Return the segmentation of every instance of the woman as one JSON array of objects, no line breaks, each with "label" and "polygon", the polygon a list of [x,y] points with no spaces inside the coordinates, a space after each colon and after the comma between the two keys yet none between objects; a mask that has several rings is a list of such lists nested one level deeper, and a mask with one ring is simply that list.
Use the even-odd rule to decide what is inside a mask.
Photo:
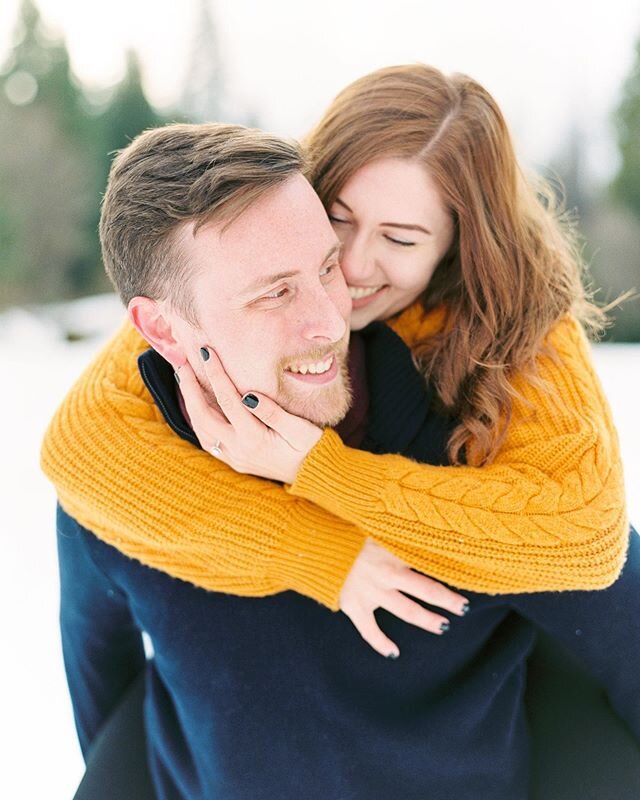
[{"label": "woman", "polygon": [[[519,169],[502,115],[488,92],[466,76],[445,77],[435,69],[420,65],[382,69],[355,82],[339,95],[307,142],[312,164],[311,178],[343,243],[343,267],[353,298],[353,327],[358,329],[375,320],[386,320],[411,348],[416,364],[436,389],[441,407],[456,421],[447,449],[452,466],[420,465],[399,456],[378,456],[345,447],[336,434],[292,417],[256,393],[240,401],[214,354],[205,365],[229,422],[204,405],[189,367],[180,370],[180,386],[199,442],[217,458],[175,441],[137,375],[136,357],[147,345],[126,325],[66,399],[45,438],[42,463],[68,512],[104,540],[145,563],[205,587],[238,594],[264,595],[291,588],[336,609],[339,605],[379,653],[393,652],[392,645],[376,627],[372,617],[386,591],[361,594],[377,560],[388,556],[387,569],[403,575],[392,587],[397,601],[413,572],[398,561],[462,589],[493,593],[602,588],[615,580],[624,558],[628,534],[618,442],[607,404],[594,372],[580,323],[596,329],[604,319],[581,287],[579,261],[571,234],[556,220],[550,198],[538,194]],[[105,402],[136,423],[114,432],[110,416],[100,415]],[[259,487],[262,500],[249,525],[245,512]],[[461,614],[463,599],[449,597],[436,604]],[[239,474],[235,470],[290,483],[288,488]],[[429,601],[438,587],[422,587],[415,595]],[[211,534],[223,518],[227,532],[223,541]]]}]

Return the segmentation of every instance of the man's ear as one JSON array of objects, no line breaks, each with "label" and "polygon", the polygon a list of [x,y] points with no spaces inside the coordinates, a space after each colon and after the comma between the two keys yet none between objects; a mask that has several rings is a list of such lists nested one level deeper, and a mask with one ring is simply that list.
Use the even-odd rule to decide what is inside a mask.
[{"label": "man's ear", "polygon": [[183,365],[188,360],[184,349],[175,338],[173,322],[164,305],[159,302],[143,296],[136,296],[130,300],[127,308],[129,319],[146,341],[176,369]]}]

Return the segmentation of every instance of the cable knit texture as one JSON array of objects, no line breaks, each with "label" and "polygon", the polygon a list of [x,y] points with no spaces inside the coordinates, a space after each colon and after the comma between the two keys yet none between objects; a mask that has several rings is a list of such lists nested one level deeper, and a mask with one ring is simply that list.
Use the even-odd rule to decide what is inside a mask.
[{"label": "cable knit texture", "polygon": [[[341,587],[367,535],[372,537],[416,568],[460,588],[493,593],[602,588],[614,582],[622,565],[628,538],[622,474],[617,438],[607,404],[590,361],[589,346],[577,322],[568,318],[557,325],[550,337],[562,360],[540,359],[540,375],[555,389],[551,396],[518,380],[515,387],[534,408],[517,401],[505,443],[495,463],[482,468],[421,466],[404,457],[373,455],[345,447],[334,432],[327,430],[306,459],[292,488],[238,473],[184,441],[169,429],[139,375],[136,357],[149,346],[126,322],[71,390],[51,422],[42,447],[42,468],[55,486],[64,509],[103,540],[144,563],[205,588],[249,596],[263,596],[291,588],[336,610]],[[391,324],[407,343],[439,326],[440,313],[423,318],[414,306]]]},{"label": "cable knit texture", "polygon": [[[538,388],[519,376],[512,383],[520,398],[515,401],[507,438],[493,464],[482,467],[437,467],[415,463],[398,456],[378,456],[348,448],[328,429],[305,461],[289,491],[365,528],[374,539],[407,562],[458,587],[493,593],[569,589],[598,589],[613,583],[624,560],[628,524],[625,511],[624,486],[617,436],[603,391],[592,366],[588,342],[577,320],[567,317],[554,327],[547,340],[559,358],[539,357],[538,376],[544,385]],[[415,306],[392,325],[409,344],[426,332],[432,332],[442,318],[440,312],[426,319],[420,331]]]}]

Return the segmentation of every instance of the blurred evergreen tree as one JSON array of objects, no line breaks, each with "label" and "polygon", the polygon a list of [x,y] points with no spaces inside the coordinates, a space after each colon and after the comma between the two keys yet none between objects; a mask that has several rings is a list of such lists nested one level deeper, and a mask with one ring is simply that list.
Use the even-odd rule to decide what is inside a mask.
[{"label": "blurred evergreen tree", "polygon": [[612,184],[614,196],[630,209],[640,219],[640,39],[636,42],[634,62],[630,73],[623,86],[622,98],[614,118],[621,161],[619,170]]},{"label": "blurred evergreen tree", "polygon": [[0,304],[61,299],[109,289],[101,264],[97,228],[100,202],[113,152],[125,146],[143,129],[165,123],[165,118],[155,112],[144,95],[138,61],[133,54],[128,54],[126,76],[113,90],[109,102],[101,107],[93,106],[71,72],[68,51],[63,41],[46,35],[37,7],[32,0],[22,0],[9,54],[0,68],[0,273]]},{"label": "blurred evergreen tree", "polygon": [[189,58],[185,72],[182,89],[177,104],[179,119],[192,122],[229,122],[246,125],[250,127],[260,127],[259,115],[240,97],[236,94],[232,96],[226,91],[224,61],[215,15],[215,0],[196,0],[193,31],[189,51]]},{"label": "blurred evergreen tree", "polygon": [[105,183],[114,152],[127,146],[142,130],[166,124],[167,118],[155,111],[148,101],[143,91],[140,65],[136,54],[130,51],[127,55],[127,66],[124,78],[118,85],[107,107],[97,118],[99,146],[102,160],[102,173]]},{"label": "blurred evergreen tree", "polygon": [[[132,52],[128,52],[126,58],[127,67],[124,78],[115,88],[110,100],[101,112],[93,115],[92,122],[94,130],[91,139],[92,156],[94,168],[97,172],[95,196],[95,200],[91,207],[90,229],[92,230],[96,249],[96,257],[94,261],[101,283],[105,282],[99,251],[99,241],[97,233],[100,213],[100,199],[105,189],[109,171],[115,152],[125,147],[142,131],[165,124],[168,119],[155,111],[148,101],[143,90],[141,72],[138,57]],[[96,280],[95,269],[93,273],[84,271],[84,264],[78,263],[72,270],[76,288],[83,293],[94,291]]]},{"label": "blurred evergreen tree", "polygon": [[70,76],[68,52],[63,42],[49,38],[43,29],[38,11],[32,0],[23,0],[13,37],[13,47],[0,71],[0,276],[4,286],[3,299],[12,300],[64,296],[74,292],[73,264],[94,262],[96,253],[93,235],[87,229],[91,216],[88,212],[95,189],[96,169],[86,148],[91,126],[84,110],[82,92]]},{"label": "blurred evergreen tree", "polygon": [[187,67],[183,91],[179,103],[180,110],[192,121],[201,122],[224,121],[226,117],[224,110],[224,81],[219,42],[216,25],[210,0],[198,0],[195,27],[190,52],[190,59]]},{"label": "blurred evergreen tree", "polygon": [[[614,261],[616,273],[620,276],[616,282],[622,290],[640,290],[640,157],[640,37],[635,44],[635,54],[631,70],[622,87],[622,97],[614,116],[620,160],[619,170],[611,184],[613,198],[624,207],[609,210],[612,249],[615,255]],[[637,296],[615,312],[617,319],[614,333],[620,340],[640,341],[640,315],[638,311],[639,304]],[[604,214],[600,220],[601,226],[606,218]]]}]

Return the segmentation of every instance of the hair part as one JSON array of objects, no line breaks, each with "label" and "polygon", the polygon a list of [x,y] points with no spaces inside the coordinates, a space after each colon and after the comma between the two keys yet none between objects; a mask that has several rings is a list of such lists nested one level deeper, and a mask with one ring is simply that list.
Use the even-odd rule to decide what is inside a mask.
[{"label": "hair part", "polygon": [[455,230],[453,243],[435,271],[420,300],[425,312],[444,305],[447,321],[441,333],[417,342],[412,349],[417,365],[435,387],[442,406],[458,420],[449,441],[449,456],[454,465],[466,459],[478,464],[489,463],[497,454],[511,417],[513,394],[511,379],[515,373],[524,373],[535,381],[535,361],[552,326],[567,313],[575,314],[593,333],[605,325],[605,313],[595,305],[581,281],[583,266],[576,234],[556,205],[554,195],[539,178],[526,178],[518,164],[507,125],[496,102],[484,88],[465,74],[446,75],[429,66],[418,64],[381,69],[357,80],[340,93],[306,141],[311,168],[309,177],[328,210],[349,178],[371,161],[389,157],[410,159],[423,165],[435,183],[452,218]]},{"label": "hair part", "polygon": [[190,288],[193,269],[183,254],[182,243],[187,224],[194,223],[187,235],[195,235],[202,226],[212,224],[227,227],[255,202],[276,187],[305,169],[305,160],[298,143],[241,125],[212,124],[173,124],[143,132],[114,158],[102,206],[100,225],[100,237],[105,270],[126,306],[133,297],[144,296],[157,300],[167,299],[186,319],[196,322]]}]

